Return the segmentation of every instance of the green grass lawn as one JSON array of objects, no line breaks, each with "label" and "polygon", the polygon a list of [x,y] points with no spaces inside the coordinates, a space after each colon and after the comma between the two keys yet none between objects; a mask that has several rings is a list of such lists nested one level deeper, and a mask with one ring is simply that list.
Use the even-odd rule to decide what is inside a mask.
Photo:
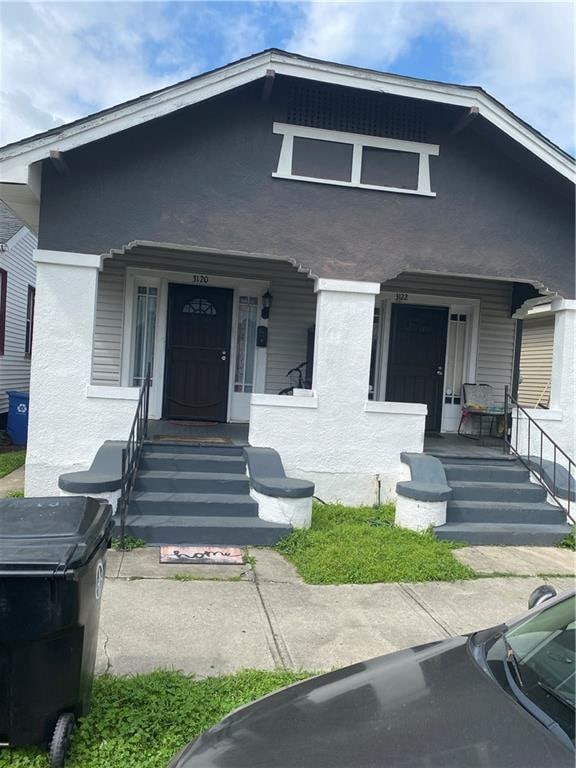
[{"label": "green grass lawn", "polygon": [[1,478],[7,475],[24,464],[26,454],[25,450],[19,450],[17,451],[11,451],[0,453],[0,478]]},{"label": "green grass lawn", "polygon": [[[166,768],[171,757],[188,742],[213,725],[232,710],[275,690],[311,676],[305,672],[247,670],[234,675],[196,680],[178,672],[160,671],[129,677],[102,676],[95,680],[91,710],[76,732],[66,768]],[[47,768],[46,754],[37,749],[4,750],[0,747],[0,765],[12,768]]]},{"label": "green grass lawn", "polygon": [[378,509],[369,507],[352,508],[334,504],[325,505],[314,504],[312,526],[307,530],[297,530],[279,542],[276,548],[294,564],[304,580],[312,584],[360,584],[380,582],[405,582],[448,581],[475,578],[475,572],[454,558],[452,551],[458,545],[444,541],[438,541],[431,532],[419,533],[393,526],[394,508],[391,504]]}]

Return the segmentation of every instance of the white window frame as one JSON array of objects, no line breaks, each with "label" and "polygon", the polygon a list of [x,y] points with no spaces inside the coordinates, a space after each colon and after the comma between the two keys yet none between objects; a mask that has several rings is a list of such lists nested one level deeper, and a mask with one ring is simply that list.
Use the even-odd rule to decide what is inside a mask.
[{"label": "white window frame", "polygon": [[[431,155],[439,156],[439,145],[377,137],[366,135],[274,122],[272,132],[283,136],[277,169],[272,174],[273,178],[278,178],[379,191],[435,197],[436,193],[431,190],[430,166],[429,159]],[[292,173],[294,138],[312,139],[339,143],[352,146],[352,158],[351,177],[349,181],[336,180],[296,175]],[[419,156],[417,188],[413,189],[361,183],[363,151],[364,147],[368,147],[415,154]]]},{"label": "white window frame", "polygon": [[[151,387],[149,411],[152,419],[162,419],[168,308],[168,291],[170,283],[199,285],[197,281],[198,273],[166,271],[152,268],[142,269],[129,267],[126,272],[126,287],[124,301],[124,328],[123,333],[121,383],[122,387],[130,387],[133,352],[133,330],[136,287],[142,285],[158,288],[156,324],[154,347],[153,382]],[[227,421],[247,422],[249,418],[249,409],[252,393],[234,393],[234,376],[236,364],[239,297],[244,295],[258,298],[257,313],[258,325],[267,325],[267,320],[261,319],[262,296],[270,287],[269,281],[232,278],[202,273],[208,281],[200,284],[206,287],[228,288],[233,290],[233,302],[231,324],[231,352],[229,360],[229,378],[227,412]],[[267,348],[256,346],[255,356],[254,393],[264,393],[267,362]]]},{"label": "white window frame", "polygon": [[[374,400],[385,400],[390,342],[391,318],[391,308],[392,304],[435,306],[443,306],[448,308],[448,320],[446,334],[446,350],[444,364],[445,372],[448,360],[448,336],[450,329],[450,314],[466,314],[468,318],[466,323],[465,358],[463,365],[463,383],[476,381],[481,303],[479,299],[460,297],[423,294],[400,290],[381,292],[376,301],[381,303],[380,331],[381,335],[380,348],[380,366],[377,371]],[[441,432],[456,431],[461,405],[445,404],[445,383],[442,393],[442,409]]]}]

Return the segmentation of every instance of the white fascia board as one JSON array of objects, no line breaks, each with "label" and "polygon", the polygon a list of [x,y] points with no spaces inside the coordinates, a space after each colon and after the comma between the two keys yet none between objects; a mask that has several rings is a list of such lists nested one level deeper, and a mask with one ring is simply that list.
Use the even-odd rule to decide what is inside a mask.
[{"label": "white fascia board", "polygon": [[[467,88],[454,85],[405,79],[393,75],[353,68],[347,66],[301,59],[277,52],[267,52],[157,93],[82,123],[68,127],[63,126],[60,133],[40,137],[23,145],[15,144],[0,151],[0,177],[4,180],[22,182],[22,167],[47,157],[51,150],[65,151],[181,109],[264,77],[268,68],[272,67],[277,74],[371,91],[478,109],[479,113],[561,174],[574,182],[575,178],[574,161],[552,146],[479,89]],[[10,178],[11,173],[19,178]]]},{"label": "white fascia board", "polygon": [[142,99],[103,115],[97,115],[93,119],[70,127],[62,126],[62,132],[45,136],[41,136],[21,147],[17,144],[0,151],[0,179],[9,180],[10,173],[18,175],[21,182],[22,167],[47,157],[52,149],[63,152],[119,132],[229,91],[263,77],[270,60],[270,54],[265,54],[182,84]]}]

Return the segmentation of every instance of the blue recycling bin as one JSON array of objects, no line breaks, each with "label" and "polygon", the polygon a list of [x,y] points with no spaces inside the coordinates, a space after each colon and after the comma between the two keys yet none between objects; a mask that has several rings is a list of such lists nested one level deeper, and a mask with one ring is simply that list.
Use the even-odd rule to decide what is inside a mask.
[{"label": "blue recycling bin", "polygon": [[29,395],[27,392],[15,391],[8,391],[9,403],[7,427],[7,431],[10,438],[15,445],[25,445],[27,441],[29,402]]}]

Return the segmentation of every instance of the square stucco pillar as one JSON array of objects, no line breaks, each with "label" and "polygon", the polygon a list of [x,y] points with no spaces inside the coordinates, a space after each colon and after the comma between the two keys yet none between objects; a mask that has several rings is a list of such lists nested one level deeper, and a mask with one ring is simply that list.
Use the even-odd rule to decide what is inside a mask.
[{"label": "square stucco pillar", "polygon": [[402,451],[419,453],[422,449],[426,408],[424,404],[377,402],[368,400],[375,298],[380,291],[379,283],[318,279],[316,283],[317,303],[312,391],[295,390],[294,397],[253,394],[251,402],[249,442],[254,446],[275,448],[281,456],[287,474],[314,482],[317,496],[323,500],[352,504],[370,504],[394,498],[397,481],[407,479],[407,469],[400,459]]},{"label": "square stucco pillar", "polygon": [[549,411],[561,412],[561,420],[551,429],[553,422],[541,425],[574,460],[576,453],[576,300],[557,299],[552,302],[552,310],[555,314],[554,342]]},{"label": "square stucco pillar", "polygon": [[380,291],[380,283],[318,279],[315,288],[317,295],[316,326],[312,388],[325,406],[331,404],[334,409],[339,410],[351,404],[363,404],[368,398],[375,298]]},{"label": "square stucco pillar", "polygon": [[92,401],[86,395],[90,383],[98,274],[103,258],[97,255],[37,250],[34,257],[37,267],[35,312],[30,387],[30,407],[25,490],[27,496],[59,495],[58,477],[63,472],[87,468],[103,439],[116,439],[127,436],[135,404]]}]

